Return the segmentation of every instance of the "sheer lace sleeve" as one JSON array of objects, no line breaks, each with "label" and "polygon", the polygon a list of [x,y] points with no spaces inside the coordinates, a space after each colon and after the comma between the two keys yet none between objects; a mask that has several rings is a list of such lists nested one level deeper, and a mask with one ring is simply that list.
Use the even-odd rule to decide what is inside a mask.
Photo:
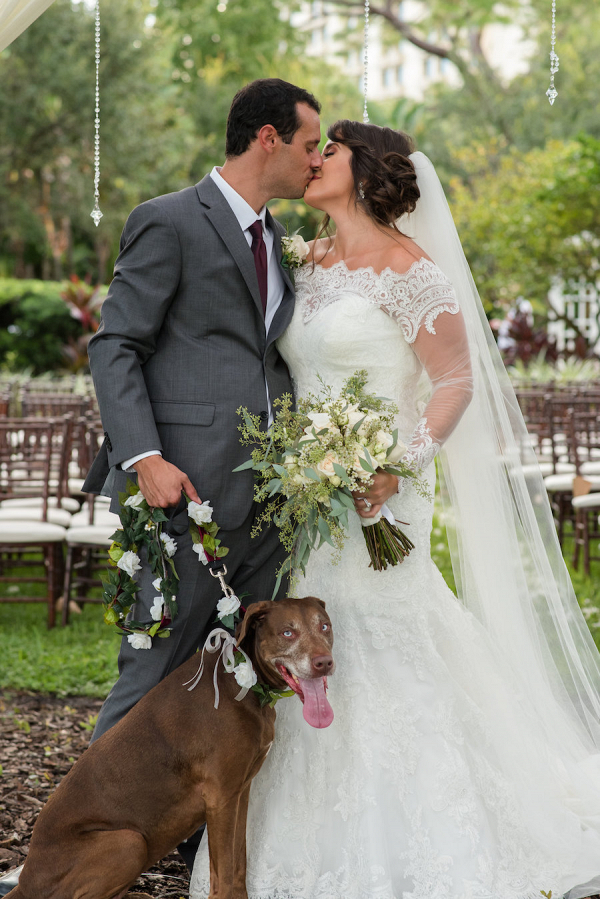
[{"label": "sheer lace sleeve", "polygon": [[431,380],[432,395],[414,431],[403,461],[408,462],[419,470],[430,464],[444,442],[451,434],[469,403],[473,392],[473,381],[467,335],[462,313],[458,312],[452,315],[444,314],[437,320],[434,334],[421,327],[413,343],[413,349]]},{"label": "sheer lace sleeve", "polygon": [[419,470],[429,465],[458,422],[469,403],[473,392],[473,382],[466,328],[452,285],[438,267],[425,258],[409,269],[409,277],[396,283],[387,303],[381,305],[397,322],[429,377],[432,385],[432,395],[414,432],[403,460]]}]

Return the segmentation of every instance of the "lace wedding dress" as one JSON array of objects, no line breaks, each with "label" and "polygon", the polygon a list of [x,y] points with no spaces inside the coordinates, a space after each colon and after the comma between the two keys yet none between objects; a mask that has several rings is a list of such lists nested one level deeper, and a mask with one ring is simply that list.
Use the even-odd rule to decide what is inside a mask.
[{"label": "lace wedding dress", "polygon": [[[252,786],[248,823],[248,892],[250,899],[540,899],[542,889],[556,899],[568,889],[591,879],[600,870],[600,799],[597,774],[583,770],[567,749],[562,757],[548,750],[502,650],[449,590],[429,554],[433,504],[406,484],[388,503],[416,546],[403,564],[377,573],[370,568],[358,516],[353,517],[340,563],[333,564],[328,545],[313,554],[297,594],[324,598],[334,626],[336,672],[329,682],[329,698],[336,717],[330,728],[315,731],[304,722],[301,704],[295,697],[278,702],[275,743]],[[434,490],[436,450],[454,428],[470,398],[471,380],[464,326],[452,288],[440,269],[424,257],[403,274],[349,269],[341,262],[329,268],[307,265],[296,274],[297,302],[293,321],[278,345],[292,372],[297,395],[320,391],[319,376],[336,391],[357,368],[369,371],[368,390],[398,403],[398,432]],[[206,839],[198,854],[190,891],[192,899],[209,896]]]}]

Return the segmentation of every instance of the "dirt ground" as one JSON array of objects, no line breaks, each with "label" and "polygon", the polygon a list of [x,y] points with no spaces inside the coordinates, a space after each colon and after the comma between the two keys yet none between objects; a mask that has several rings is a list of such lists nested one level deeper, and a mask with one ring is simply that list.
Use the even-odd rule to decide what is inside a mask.
[{"label": "dirt ground", "polygon": [[[95,717],[102,701],[85,697],[58,698],[50,695],[16,693],[7,691],[0,696],[0,876],[23,863],[27,853],[32,829],[39,811],[51,793],[87,746]],[[131,891],[146,894],[157,899],[183,899],[187,897],[189,880],[186,867],[177,854],[174,853],[140,877]]]}]

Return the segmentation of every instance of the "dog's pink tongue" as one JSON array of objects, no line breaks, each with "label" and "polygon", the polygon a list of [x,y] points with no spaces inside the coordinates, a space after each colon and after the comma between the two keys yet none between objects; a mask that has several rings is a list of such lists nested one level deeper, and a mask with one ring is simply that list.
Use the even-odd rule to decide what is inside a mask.
[{"label": "dog's pink tongue", "polygon": [[327,698],[324,678],[306,679],[299,678],[304,697],[303,712],[304,719],[312,726],[316,728],[323,728],[327,727],[332,723],[334,716],[333,710]]}]

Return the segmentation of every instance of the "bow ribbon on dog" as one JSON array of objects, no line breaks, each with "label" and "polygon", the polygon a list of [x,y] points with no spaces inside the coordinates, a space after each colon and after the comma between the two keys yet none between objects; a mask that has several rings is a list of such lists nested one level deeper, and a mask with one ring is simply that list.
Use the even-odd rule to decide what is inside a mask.
[{"label": "bow ribbon on dog", "polygon": [[[212,653],[221,652],[214,668],[213,681],[215,692],[215,699],[214,708],[217,709],[219,704],[218,671],[219,659],[223,662],[224,670],[228,673],[235,673],[237,682],[243,687],[234,699],[241,701],[257,680],[251,661],[243,650],[237,647],[235,638],[228,632],[221,628],[216,628],[208,636],[203,647],[200,665],[194,677],[182,685],[186,686],[190,684],[188,691],[194,690],[201,678],[204,670],[204,652]],[[242,683],[236,672],[236,666],[247,664],[245,679],[251,681],[246,684]],[[242,654],[244,661],[236,663],[235,656],[236,651]]]}]

